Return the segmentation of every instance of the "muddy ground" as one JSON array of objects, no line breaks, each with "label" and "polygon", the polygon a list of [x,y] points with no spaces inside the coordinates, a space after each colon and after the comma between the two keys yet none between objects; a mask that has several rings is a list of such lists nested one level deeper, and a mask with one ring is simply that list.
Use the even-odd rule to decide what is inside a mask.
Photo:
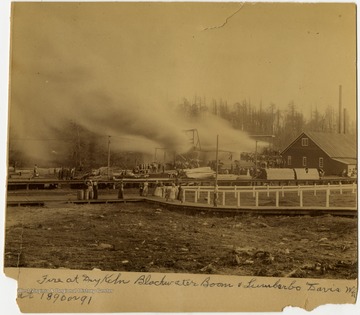
[{"label": "muddy ground", "polygon": [[353,279],[357,278],[357,218],[335,217],[330,215],[322,216],[253,216],[249,215],[227,216],[216,216],[208,213],[186,214],[167,210],[165,206],[152,205],[141,202],[137,203],[92,205],[58,204],[42,207],[8,207],[7,212],[6,225],[5,267],[16,267],[89,269],[98,268],[103,270],[157,272],[204,273],[234,275],[243,275]]}]

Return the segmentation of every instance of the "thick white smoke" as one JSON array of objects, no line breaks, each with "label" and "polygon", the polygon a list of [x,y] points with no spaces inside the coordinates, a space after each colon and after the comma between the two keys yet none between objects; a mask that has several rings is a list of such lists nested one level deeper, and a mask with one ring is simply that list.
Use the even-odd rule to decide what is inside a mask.
[{"label": "thick white smoke", "polygon": [[[88,47],[84,37],[91,38],[90,34],[78,24],[73,29],[69,21],[60,19],[55,14],[51,20],[51,27],[43,28],[41,23],[20,24],[24,21],[14,19],[11,71],[10,128],[10,145],[15,146],[33,159],[52,160],[55,154],[61,154],[61,147],[65,140],[60,138],[62,134],[68,134],[67,126],[70,120],[100,136],[112,135],[112,149],[120,151],[135,151],[153,154],[156,147],[163,148],[181,153],[186,152],[190,147],[188,135],[182,130],[197,128],[203,149],[215,149],[217,134],[220,138],[220,149],[237,152],[250,151],[254,148],[254,142],[245,133],[235,130],[226,122],[209,114],[195,122],[181,117],[169,106],[166,97],[166,87],[151,81],[152,77],[160,78],[155,68],[153,74],[143,69],[142,60],[138,60],[129,66],[128,61],[132,52],[130,46],[141,48],[141,42],[133,44],[129,38],[123,39],[123,44],[115,43],[123,56],[112,60],[103,56],[106,50],[93,45]],[[111,45],[107,49],[114,49]],[[157,60],[156,53],[153,58]]]}]

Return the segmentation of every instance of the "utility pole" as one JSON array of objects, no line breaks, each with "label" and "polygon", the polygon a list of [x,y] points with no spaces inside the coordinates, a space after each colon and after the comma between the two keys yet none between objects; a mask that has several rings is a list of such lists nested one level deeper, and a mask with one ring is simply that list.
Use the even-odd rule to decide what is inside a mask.
[{"label": "utility pole", "polygon": [[255,149],[255,174],[257,174],[257,148],[258,140],[255,140],[256,144]]},{"label": "utility pole", "polygon": [[219,135],[217,135],[216,150],[216,164],[215,181],[214,192],[213,203],[214,207],[217,207],[218,201],[218,160],[219,142]]},{"label": "utility pole", "polygon": [[79,125],[76,123],[75,123],[77,135],[77,155],[76,153],[77,163],[78,165],[76,166],[80,169],[82,169],[81,154],[81,147],[80,138]]},{"label": "utility pole", "polygon": [[218,176],[218,156],[219,146],[218,148],[219,140],[219,135],[217,135],[216,150],[216,166],[215,181],[215,187],[217,186]]},{"label": "utility pole", "polygon": [[338,133],[341,134],[342,132],[342,85],[339,85],[339,116],[338,125],[339,123],[338,129]]},{"label": "utility pole", "polygon": [[[255,148],[255,174],[257,174],[257,158],[258,154],[257,150],[258,152],[257,146],[258,148],[258,141],[260,140],[255,140],[255,145],[256,143]],[[268,138],[275,138],[275,135],[251,135],[251,137]]]},{"label": "utility pole", "polygon": [[108,179],[110,179],[110,145],[111,141],[110,140],[111,136],[109,134],[108,139],[108,162],[107,171]]}]

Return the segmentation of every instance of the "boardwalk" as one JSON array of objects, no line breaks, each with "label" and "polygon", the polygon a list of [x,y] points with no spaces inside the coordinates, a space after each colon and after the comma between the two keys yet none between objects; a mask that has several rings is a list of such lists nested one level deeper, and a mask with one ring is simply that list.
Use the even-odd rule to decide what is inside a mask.
[{"label": "boardwalk", "polygon": [[[233,193],[229,193],[233,198],[227,198],[228,204],[220,204],[216,207],[209,203],[206,198],[195,198],[194,194],[188,191],[185,199],[182,203],[179,200],[167,201],[163,198],[152,196],[143,197],[133,192],[125,192],[125,199],[118,199],[116,190],[99,191],[99,196],[97,200],[92,199],[88,200],[78,200],[77,192],[70,190],[56,190],[54,191],[36,191],[16,192],[8,193],[7,202],[7,206],[42,206],[46,205],[50,207],[57,203],[96,204],[117,203],[140,202],[156,203],[171,209],[187,211],[206,211],[230,213],[239,212],[244,212],[264,214],[285,214],[289,215],[300,214],[327,214],[353,216],[357,216],[357,207],[337,206],[333,205],[329,207],[319,206],[294,205],[276,206],[275,203],[268,205],[259,203],[256,205],[256,198],[249,196],[250,203],[246,204],[245,202],[239,207]],[[349,195],[353,199],[355,194]],[[203,192],[207,197],[207,192]]]}]

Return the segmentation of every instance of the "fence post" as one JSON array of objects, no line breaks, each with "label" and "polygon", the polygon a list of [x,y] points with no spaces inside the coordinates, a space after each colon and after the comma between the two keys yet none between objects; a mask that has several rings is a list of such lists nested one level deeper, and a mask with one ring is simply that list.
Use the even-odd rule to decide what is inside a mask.
[{"label": "fence post", "polygon": [[300,206],[302,209],[303,205],[303,191],[301,190],[299,192],[300,202]]},{"label": "fence post", "polygon": [[225,189],[222,194],[222,205],[225,205]]},{"label": "fence post", "polygon": [[255,193],[255,206],[258,207],[259,201],[259,193],[257,190]]},{"label": "fence post", "polygon": [[279,192],[277,189],[276,194],[276,207],[279,207]]},{"label": "fence post", "polygon": [[267,197],[269,197],[269,184],[267,184]]},{"label": "fence post", "polygon": [[330,190],[329,186],[326,190],[326,208],[329,208],[330,200]]},{"label": "fence post", "polygon": [[195,195],[194,196],[194,202],[197,203],[198,199],[198,197],[197,190],[194,190]]},{"label": "fence post", "polygon": [[237,193],[236,192],[236,188],[237,188],[235,184],[234,193],[234,197],[236,198]]},{"label": "fence post", "polygon": [[330,187],[330,183],[328,183],[328,186],[327,191],[329,192],[329,196],[331,194]]},{"label": "fence post", "polygon": [[211,203],[210,190],[208,190],[207,199],[207,203],[210,204]]},{"label": "fence post", "polygon": [[340,188],[340,193],[342,196],[343,191],[342,190],[342,183],[340,180],[339,184]]},{"label": "fence post", "polygon": [[200,185],[197,190],[197,197],[199,200],[200,196]]},{"label": "fence post", "polygon": [[240,207],[240,192],[241,191],[237,192],[237,206]]},{"label": "fence post", "polygon": [[185,202],[186,198],[185,197],[186,189],[183,189],[182,200],[183,204]]}]

